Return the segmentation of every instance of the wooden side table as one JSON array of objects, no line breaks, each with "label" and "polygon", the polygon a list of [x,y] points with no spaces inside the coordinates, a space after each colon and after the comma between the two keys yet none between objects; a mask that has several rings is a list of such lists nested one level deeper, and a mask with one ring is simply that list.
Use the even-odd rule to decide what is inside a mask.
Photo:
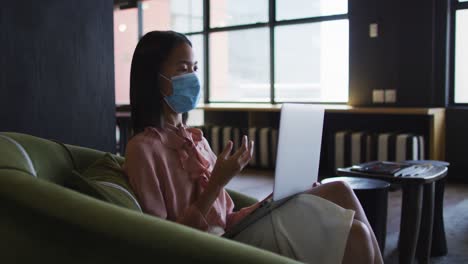
[{"label": "wooden side table", "polygon": [[388,175],[382,175],[358,172],[351,170],[351,167],[337,169],[337,174],[353,177],[360,177],[385,180],[392,183],[397,183],[401,184],[403,193],[402,200],[402,207],[399,242],[398,246],[400,263],[413,263],[415,256],[417,257],[420,263],[429,263],[430,256],[439,256],[447,254],[445,231],[443,220],[443,192],[445,180],[444,179],[448,172],[448,168],[444,166],[434,166],[432,169],[420,175],[411,177],[396,177]]}]

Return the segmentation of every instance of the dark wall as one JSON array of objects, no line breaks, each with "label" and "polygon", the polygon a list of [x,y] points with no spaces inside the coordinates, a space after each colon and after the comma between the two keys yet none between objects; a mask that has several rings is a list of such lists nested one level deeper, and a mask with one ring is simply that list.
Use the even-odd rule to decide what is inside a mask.
[{"label": "dark wall", "polygon": [[113,152],[115,148],[115,117],[113,35],[113,0],[46,0],[42,1],[28,0],[2,1],[0,12],[0,49],[2,53],[0,61],[0,131],[15,131],[58,140],[66,143],[80,145]]},{"label": "dark wall", "polygon": [[[415,0],[411,1],[401,0],[361,0],[357,1],[349,1],[350,31],[350,105],[372,105],[372,89],[395,89],[397,93],[397,102],[389,105],[398,106],[419,106],[423,107],[436,106],[445,106],[446,101],[444,97],[446,89],[445,82],[445,37],[447,33],[445,25],[447,18],[445,10],[446,1],[430,0]],[[369,23],[378,23],[379,36],[375,38],[369,38]]]},{"label": "dark wall", "polygon": [[[395,106],[424,107],[447,107],[446,116],[446,160],[450,162],[449,179],[462,180],[468,183],[468,126],[466,122],[468,118],[468,108],[449,106],[450,73],[450,59],[449,52],[450,42],[447,42],[449,32],[450,10],[451,1],[427,0],[350,0],[349,5],[350,33],[350,104],[358,106]],[[397,89],[397,102],[392,104],[372,104],[372,89]],[[379,27],[379,38],[369,38],[369,23],[377,23]]]},{"label": "dark wall", "polygon": [[468,108],[448,108],[446,114],[447,115],[446,124],[447,161],[451,163],[449,170],[449,179],[461,180],[468,183],[468,121]]}]

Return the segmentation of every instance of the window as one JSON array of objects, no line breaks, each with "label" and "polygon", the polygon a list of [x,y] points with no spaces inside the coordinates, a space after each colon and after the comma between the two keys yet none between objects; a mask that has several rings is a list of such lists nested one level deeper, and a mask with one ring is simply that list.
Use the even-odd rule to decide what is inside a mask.
[{"label": "window", "polygon": [[203,4],[202,0],[150,0],[148,1],[144,1],[140,3],[143,23],[143,35],[149,31],[158,30],[172,30],[183,33],[194,32],[201,32],[203,29]]},{"label": "window", "polygon": [[227,102],[231,101],[240,102],[270,102],[269,49],[269,33],[266,27],[249,29],[217,32],[210,34],[210,78],[210,101]]},{"label": "window", "polygon": [[[348,66],[348,37],[347,0],[272,0],[268,1],[210,0],[210,26],[205,34],[209,37],[209,96],[207,102],[348,102]],[[270,5],[276,6],[274,12],[270,12]]]},{"label": "window", "polygon": [[347,102],[348,98],[348,47],[348,20],[337,20],[319,23],[279,26],[275,29],[276,42],[275,47],[275,101],[282,102],[290,101],[295,102]]},{"label": "window", "polygon": [[210,0],[210,28],[225,27],[238,25],[253,24],[268,21],[268,0],[254,0],[256,1],[248,0]]},{"label": "window", "polygon": [[[132,9],[136,28],[132,32],[137,32],[141,35],[153,30],[173,30],[186,34],[192,42],[196,58],[199,63],[199,74],[204,90],[204,102],[248,102],[265,103],[290,102],[344,103],[348,101],[348,41],[348,0],[165,0],[147,0],[139,3],[138,9]],[[125,103],[128,99],[129,80],[122,77],[116,78],[116,86],[120,94],[125,94],[127,99],[122,95],[117,96],[116,102]],[[124,65],[118,59],[116,50],[116,71],[121,68],[119,75],[124,74]],[[136,42],[126,47],[133,51]],[[126,66],[129,75],[131,57]]]},{"label": "window", "polygon": [[114,10],[114,43],[115,77],[115,97],[116,105],[125,105],[130,103],[129,96],[130,73],[132,56],[133,56],[133,52],[138,42],[138,9],[125,9],[123,10]]},{"label": "window", "polygon": [[460,0],[458,4],[456,4],[455,19],[455,39],[454,66],[455,64],[454,73],[454,103],[468,103],[468,53],[468,0]]},{"label": "window", "polygon": [[302,18],[326,16],[338,14],[346,14],[348,10],[347,0],[276,0],[276,18],[278,21]]}]

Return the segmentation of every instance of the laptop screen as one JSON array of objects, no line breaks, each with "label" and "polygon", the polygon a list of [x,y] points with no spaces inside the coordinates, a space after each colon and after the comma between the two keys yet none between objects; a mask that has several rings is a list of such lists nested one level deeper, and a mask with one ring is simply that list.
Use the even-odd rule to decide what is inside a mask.
[{"label": "laptop screen", "polygon": [[283,104],[281,111],[279,135],[273,196],[274,201],[302,192],[310,188],[315,181],[317,181],[320,158],[324,113],[324,108],[316,105],[304,104]]}]

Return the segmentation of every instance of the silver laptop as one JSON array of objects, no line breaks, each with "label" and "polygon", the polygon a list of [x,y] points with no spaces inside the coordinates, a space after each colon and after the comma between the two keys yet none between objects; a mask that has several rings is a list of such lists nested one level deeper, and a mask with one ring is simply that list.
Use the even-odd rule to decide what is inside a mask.
[{"label": "silver laptop", "polygon": [[223,236],[231,238],[268,213],[275,208],[280,206],[296,195],[308,190],[317,179],[320,159],[324,114],[324,109],[318,105],[296,104],[283,104],[281,111],[278,146],[273,194],[272,200],[266,201],[256,210],[246,217],[240,222],[228,230]]}]

